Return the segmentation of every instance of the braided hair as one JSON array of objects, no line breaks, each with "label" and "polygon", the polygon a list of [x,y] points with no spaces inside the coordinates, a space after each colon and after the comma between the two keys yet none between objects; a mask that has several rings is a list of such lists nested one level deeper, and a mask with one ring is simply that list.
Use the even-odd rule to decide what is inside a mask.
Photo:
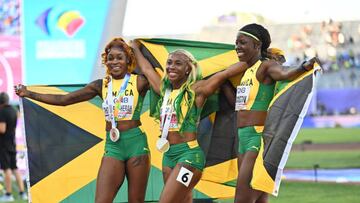
[{"label": "braided hair", "polygon": [[[125,41],[121,38],[115,38],[107,44],[105,48],[103,53],[101,54],[102,60],[102,65],[103,63],[106,67],[107,60],[107,56],[112,48],[116,47],[124,51],[127,57],[128,73],[129,73],[133,72],[136,66],[136,61],[134,53],[131,48],[131,47],[127,45]],[[110,73],[109,70],[107,69],[106,73],[109,77]]]},{"label": "braided hair", "polygon": [[[187,108],[187,113],[195,104],[195,92],[190,87],[197,81],[202,79],[201,71],[195,58],[191,53],[182,49],[178,49],[168,54],[170,55],[177,54],[181,54],[186,56],[187,60],[187,64],[191,69],[186,82],[180,87],[179,93],[175,99],[173,107],[176,113],[177,118],[179,123],[181,120],[188,119],[189,123],[196,123],[196,120],[192,121],[191,118],[186,118],[181,109],[181,105],[184,101]],[[158,102],[154,116],[156,119],[160,119],[160,109],[162,105],[166,89],[172,89],[171,82],[166,74],[162,80],[160,91],[161,98]],[[187,126],[183,124],[178,131],[182,132]]]},{"label": "braided hair", "polygon": [[271,43],[271,38],[269,33],[267,29],[261,25],[255,23],[249,24],[248,24],[243,27],[238,31],[249,33],[254,36],[256,37],[251,37],[256,40],[261,42],[261,56],[264,61],[267,57],[268,59],[268,54],[267,50],[269,47]]}]

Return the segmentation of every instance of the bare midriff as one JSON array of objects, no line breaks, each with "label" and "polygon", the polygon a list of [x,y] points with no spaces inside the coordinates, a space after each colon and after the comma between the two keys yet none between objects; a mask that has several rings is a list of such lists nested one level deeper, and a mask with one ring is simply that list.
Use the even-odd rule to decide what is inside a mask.
[{"label": "bare midriff", "polygon": [[267,114],[267,111],[262,111],[246,110],[242,110],[237,112],[237,126],[238,128],[250,126],[263,126],[265,122]]},{"label": "bare midriff", "polygon": [[191,141],[196,140],[196,133],[186,132],[185,132],[181,134],[177,131],[172,131],[168,133],[168,137],[167,138],[169,142],[169,144],[177,144]]},{"label": "bare midriff", "polygon": [[[140,120],[126,120],[122,121],[118,121],[117,124],[117,129],[121,132],[126,131],[133,128],[140,126],[141,124]],[[111,122],[106,122],[106,131],[110,131],[111,127]]]}]

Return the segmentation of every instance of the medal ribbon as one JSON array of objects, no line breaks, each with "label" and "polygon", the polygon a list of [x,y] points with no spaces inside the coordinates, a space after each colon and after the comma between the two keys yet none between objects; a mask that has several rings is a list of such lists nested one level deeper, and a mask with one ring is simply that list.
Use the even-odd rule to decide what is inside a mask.
[{"label": "medal ribbon", "polygon": [[171,103],[171,105],[170,109],[164,107],[168,106],[167,105],[169,97],[170,97],[171,91],[170,89],[166,89],[163,102],[162,104],[162,108],[161,115],[162,119],[161,126],[163,127],[162,129],[162,133],[161,138],[167,139],[165,138],[167,138],[170,125],[170,123],[172,116],[173,105]]},{"label": "medal ribbon", "polygon": [[109,115],[111,120],[112,128],[116,128],[115,116],[114,115],[115,106],[114,99],[118,99],[119,103],[121,103],[121,99],[125,93],[126,88],[128,84],[128,82],[130,78],[130,74],[127,73],[125,76],[120,88],[120,89],[116,97],[114,98],[112,94],[112,88],[113,90],[112,83],[113,78],[110,75],[110,81],[108,85],[108,90],[106,100],[106,102],[109,106]]}]

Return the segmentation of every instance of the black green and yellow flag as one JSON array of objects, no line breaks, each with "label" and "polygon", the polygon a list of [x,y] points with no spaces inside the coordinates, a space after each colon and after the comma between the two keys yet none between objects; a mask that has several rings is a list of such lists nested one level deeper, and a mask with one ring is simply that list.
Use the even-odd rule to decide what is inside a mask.
[{"label": "black green and yellow flag", "polygon": [[[203,109],[201,121],[198,130],[198,140],[200,145],[204,151],[206,156],[206,164],[201,181],[197,184],[196,189],[206,194],[212,198],[222,198],[231,197],[235,195],[234,181],[237,176],[237,148],[236,123],[236,115],[232,107],[227,102],[226,98],[219,93],[217,93],[209,98]],[[184,49],[192,53],[197,60],[199,64],[203,78],[207,78],[213,74],[222,70],[237,62],[238,58],[233,45],[227,44],[192,41],[169,39],[139,39],[142,45],[141,50],[144,55],[161,74],[164,70],[168,54],[177,49]],[[241,77],[236,77],[229,79],[235,87],[239,82]]]},{"label": "black green and yellow flag", "polygon": [[318,75],[321,69],[319,65],[315,64],[313,70],[304,73],[294,80],[290,81],[278,82],[276,94],[272,100],[269,107],[262,138],[262,145],[259,153],[263,156],[258,156],[255,163],[251,185],[254,188],[277,196],[278,194],[283,172],[293,143],[300,129],[314,93],[315,86]]},{"label": "black green and yellow flag", "polygon": [[[314,69],[301,75],[292,81],[284,81],[278,82],[274,97],[269,107],[268,114],[264,130],[261,149],[253,171],[253,177],[250,184],[254,188],[277,196],[283,171],[294,140],[298,133],[309,106],[314,90],[316,74],[321,69],[317,63]],[[207,156],[205,169],[202,178],[198,187],[201,187],[201,183],[214,183],[229,186],[235,186],[238,172],[236,159],[238,143],[235,124],[236,118],[234,111],[227,103],[225,97],[219,93],[217,101],[218,105],[210,104],[203,109],[212,114],[208,117],[204,117],[201,122],[198,131],[198,139]],[[142,51],[152,63],[154,67],[158,67],[163,70],[167,56],[171,52],[179,48],[189,50],[199,62],[204,78],[225,68],[238,61],[237,57],[232,45],[218,44],[212,43],[177,40],[161,39],[142,39],[143,48]],[[227,187],[224,193],[215,197],[226,197],[227,195],[234,196],[233,190]],[[230,79],[234,87],[239,83],[239,78],[235,77]],[[215,52],[216,56],[208,57]]]},{"label": "black green and yellow flag", "polygon": [[[22,99],[22,109],[24,116],[30,179],[30,188],[32,203],[45,203],[60,202],[64,203],[77,202],[93,202],[95,195],[95,186],[97,173],[103,153],[105,140],[105,126],[104,117],[101,107],[101,99],[97,97],[92,100],[64,107],[49,105],[29,99]],[[231,197],[235,194],[234,184],[238,173],[236,157],[237,153],[236,115],[232,108],[223,97],[216,94],[206,105],[204,116],[198,130],[198,137],[200,145],[205,151],[207,161],[203,176],[194,191],[194,198],[201,199],[209,199]],[[293,139],[295,131],[288,130],[300,125],[299,120],[294,127],[283,122],[289,117],[287,113],[290,107],[299,110],[302,114],[305,110],[306,102],[295,102],[290,99],[296,94],[296,101],[306,101],[311,96],[312,82],[313,74],[308,73],[295,80],[279,86],[281,89],[275,98],[269,110],[269,117],[278,117],[279,108],[289,104],[278,123],[267,121],[264,134],[264,143],[261,154],[256,162],[252,184],[256,188],[274,194],[279,182],[276,178],[282,172],[281,168],[286,163],[282,155],[289,149],[279,150],[278,149],[284,138]],[[238,60],[233,45],[192,41],[161,39],[141,39],[143,53],[160,72],[164,69],[168,53],[176,49],[182,48],[191,52],[199,62],[204,78],[224,69]],[[146,196],[146,201],[157,201],[163,188],[161,166],[162,154],[156,150],[155,144],[159,134],[159,124],[150,117],[150,93],[145,99],[141,117],[143,128],[147,134],[149,146],[151,151],[151,171]],[[62,94],[79,89],[85,85],[59,85],[55,86],[32,86],[28,88],[37,92],[57,94]],[[127,202],[127,182],[125,181],[114,202]],[[238,84],[239,78],[230,79],[234,86]],[[270,139],[277,145],[268,144]]]}]

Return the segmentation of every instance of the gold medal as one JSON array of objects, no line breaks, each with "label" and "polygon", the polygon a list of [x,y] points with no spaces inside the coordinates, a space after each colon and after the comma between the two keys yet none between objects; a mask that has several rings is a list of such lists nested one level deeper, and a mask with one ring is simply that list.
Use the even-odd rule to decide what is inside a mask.
[{"label": "gold medal", "polygon": [[111,141],[115,142],[119,140],[120,134],[119,130],[116,128],[112,128],[110,131],[110,136],[109,134]]},{"label": "gold medal", "polygon": [[156,143],[156,146],[157,150],[163,153],[168,151],[170,147],[170,145],[167,139],[163,138],[159,138]]}]

